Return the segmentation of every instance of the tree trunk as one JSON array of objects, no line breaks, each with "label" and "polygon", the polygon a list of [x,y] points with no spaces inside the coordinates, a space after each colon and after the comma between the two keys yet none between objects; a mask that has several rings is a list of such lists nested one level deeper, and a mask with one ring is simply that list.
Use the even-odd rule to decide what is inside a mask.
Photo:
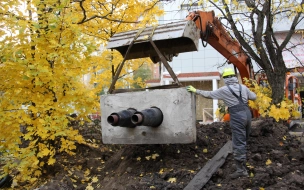
[{"label": "tree trunk", "polygon": [[286,91],[281,89],[285,89],[285,80],[287,71],[286,67],[279,67],[273,70],[265,70],[269,84],[270,84],[272,91],[272,102],[275,104],[280,103],[284,98],[284,92]]}]

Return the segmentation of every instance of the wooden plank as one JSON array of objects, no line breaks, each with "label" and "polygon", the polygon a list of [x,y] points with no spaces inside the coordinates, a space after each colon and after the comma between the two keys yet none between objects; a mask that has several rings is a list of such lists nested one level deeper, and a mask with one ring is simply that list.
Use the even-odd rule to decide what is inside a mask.
[{"label": "wooden plank", "polygon": [[219,151],[212,159],[208,161],[204,167],[198,172],[190,182],[184,189],[185,190],[199,190],[209,181],[212,176],[224,163],[229,153],[232,153],[232,141],[228,141]]}]

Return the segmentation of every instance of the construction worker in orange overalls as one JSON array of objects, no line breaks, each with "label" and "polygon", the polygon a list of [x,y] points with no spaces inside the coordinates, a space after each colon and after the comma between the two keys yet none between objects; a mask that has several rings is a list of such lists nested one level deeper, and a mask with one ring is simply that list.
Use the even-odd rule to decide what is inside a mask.
[{"label": "construction worker in orange overalls", "polygon": [[232,133],[232,138],[233,154],[236,165],[236,171],[229,176],[233,179],[240,177],[247,177],[248,173],[246,167],[246,145],[248,137],[250,132],[252,115],[250,110],[248,106],[248,100],[256,100],[256,94],[248,89],[245,85],[239,84],[238,80],[233,69],[231,68],[225,68],[222,74],[223,79],[226,86],[224,86],[216,90],[212,91],[197,90],[192,86],[187,86],[187,90],[207,98],[223,100],[228,109],[230,116],[230,125]]}]

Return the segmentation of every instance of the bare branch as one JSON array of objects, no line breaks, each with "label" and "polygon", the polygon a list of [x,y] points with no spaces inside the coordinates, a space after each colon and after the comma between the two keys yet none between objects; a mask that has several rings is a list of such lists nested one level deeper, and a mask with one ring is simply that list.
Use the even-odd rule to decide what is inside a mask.
[{"label": "bare branch", "polygon": [[225,19],[229,21],[229,20],[223,10],[218,6],[216,6],[218,5],[213,2],[209,0],[209,2],[219,10],[222,14]]},{"label": "bare branch", "polygon": [[[89,18],[87,16],[86,11],[83,5],[83,4],[85,0],[75,0],[73,1],[79,3],[79,5],[81,9],[83,14],[83,18],[76,24],[82,24],[90,21],[96,19],[103,19],[114,22],[123,23],[131,23],[136,24],[140,22],[138,21],[129,21],[121,19],[115,19],[111,18],[111,16],[113,13],[115,8],[106,14],[101,16],[102,15],[94,15]],[[150,10],[154,7],[155,7],[158,2],[160,2],[161,1],[156,1],[153,5],[144,10],[143,13],[144,13]],[[104,8],[104,9],[108,11],[105,5],[104,4],[99,2],[99,5]],[[113,3],[113,7],[117,7],[116,6],[119,2],[118,0],[114,5]]]},{"label": "bare branch", "polygon": [[[290,28],[289,33],[288,31],[287,35],[282,43],[279,48],[280,52],[281,51],[285,48],[287,44],[290,40],[292,35],[294,34],[296,25],[297,25],[300,17],[302,13],[303,12],[299,12],[295,17]],[[301,5],[302,7],[304,3],[304,0],[302,0]]]},{"label": "bare branch", "polygon": [[234,21],[232,17],[232,15],[228,7],[229,7],[225,2],[225,0],[222,0],[223,5],[224,3],[226,14],[227,12],[227,19],[230,24],[233,31],[235,35],[235,36],[239,42],[247,51],[250,55],[255,61],[260,63],[261,61],[257,54],[254,51],[251,46],[247,43],[238,30]]}]

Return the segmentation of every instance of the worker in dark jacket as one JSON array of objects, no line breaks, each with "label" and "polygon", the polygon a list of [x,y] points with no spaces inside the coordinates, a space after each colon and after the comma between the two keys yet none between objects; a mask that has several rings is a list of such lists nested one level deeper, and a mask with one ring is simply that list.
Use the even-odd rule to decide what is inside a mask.
[{"label": "worker in dark jacket", "polygon": [[236,171],[230,175],[231,178],[235,178],[249,176],[246,167],[246,147],[247,139],[249,136],[251,125],[252,114],[248,106],[248,100],[256,100],[256,94],[248,89],[246,86],[238,83],[238,80],[233,69],[231,68],[226,68],[222,74],[222,76],[226,86],[224,86],[218,89],[213,91],[209,91],[197,90],[192,86],[187,86],[187,90],[207,98],[223,100],[228,109],[230,116],[230,123],[232,134],[233,153],[236,164]]}]

